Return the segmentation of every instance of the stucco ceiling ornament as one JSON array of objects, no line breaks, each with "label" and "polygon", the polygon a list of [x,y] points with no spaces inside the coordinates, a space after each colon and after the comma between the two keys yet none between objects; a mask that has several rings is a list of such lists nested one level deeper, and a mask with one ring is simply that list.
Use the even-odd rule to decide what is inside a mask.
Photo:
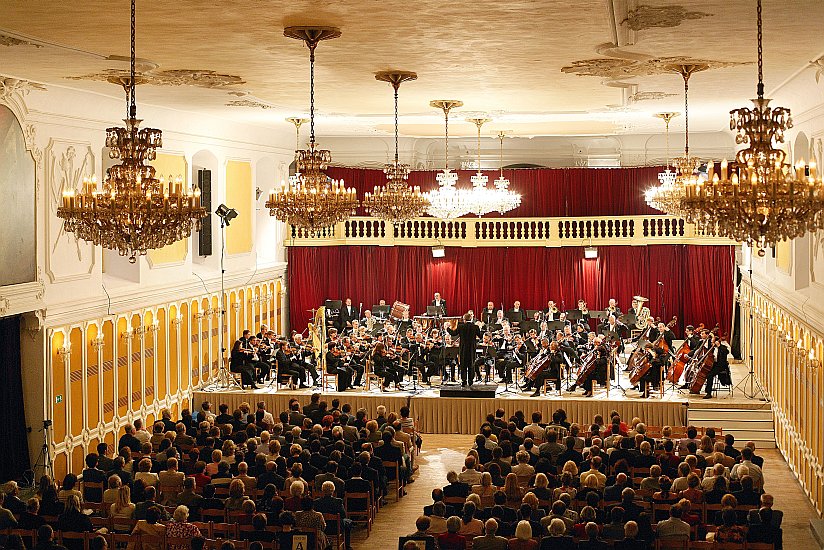
[{"label": "stucco ceiling ornament", "polygon": [[629,11],[626,18],[622,23],[632,30],[637,31],[658,27],[668,28],[680,26],[684,21],[701,19],[702,18],[711,16],[714,14],[697,11],[691,11],[680,5],[656,6],[644,5],[640,5],[634,10]]},{"label": "stucco ceiling ornament", "polygon": [[33,90],[46,91],[46,87],[38,83],[26,80],[22,80],[10,77],[0,76],[0,100],[5,100],[16,94],[21,97],[26,95]]},{"label": "stucco ceiling ornament", "polygon": [[816,69],[815,78],[817,83],[819,83],[822,76],[824,76],[824,56],[823,56],[809,63]]},{"label": "stucco ceiling ornament", "polygon": [[[216,89],[245,84],[245,80],[239,76],[220,73],[211,70],[191,69],[177,69],[165,70],[151,69],[140,72],[136,75],[141,83],[160,86],[191,86],[210,89]],[[94,73],[78,76],[70,76],[66,79],[75,80],[86,80],[110,82],[114,79],[129,79],[129,71],[122,69],[108,69]]]},{"label": "stucco ceiling ornament", "polygon": [[36,48],[41,48],[44,46],[32,42],[2,33],[0,33],[0,46],[12,47],[15,46],[32,46]]},{"label": "stucco ceiling ornament", "polygon": [[609,80],[617,80],[627,78],[657,75],[671,73],[671,65],[707,65],[709,69],[719,69],[751,64],[750,62],[721,61],[696,59],[684,56],[673,56],[671,57],[650,57],[646,59],[626,59],[611,57],[596,58],[574,61],[568,66],[562,67],[561,72],[581,76],[591,76],[605,78]]},{"label": "stucco ceiling ornament", "polygon": [[236,100],[231,100],[224,104],[230,107],[242,107],[251,108],[270,109],[274,107],[272,106],[257,100],[253,99],[240,99]]},{"label": "stucco ceiling ornament", "polygon": [[675,96],[678,94],[660,91],[644,91],[642,92],[637,92],[629,96],[629,102],[636,102],[665,99],[666,98]]}]

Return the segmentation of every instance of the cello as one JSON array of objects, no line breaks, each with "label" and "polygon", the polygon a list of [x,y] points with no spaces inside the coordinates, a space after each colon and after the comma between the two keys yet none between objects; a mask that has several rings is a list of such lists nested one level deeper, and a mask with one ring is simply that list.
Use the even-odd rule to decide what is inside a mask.
[{"label": "cello", "polygon": [[705,351],[697,352],[685,369],[684,378],[687,385],[689,385],[690,393],[700,393],[700,388],[706,380],[706,376],[712,368],[714,361],[712,340],[720,328],[717,323],[710,333],[708,338],[702,344],[702,346],[709,342],[709,346]]},{"label": "cello", "polygon": [[[690,360],[689,354],[692,351],[689,345],[689,342],[686,338],[682,344],[675,353],[675,358],[667,378],[672,384],[677,384],[681,377],[687,364]],[[695,330],[694,332],[699,332],[704,329],[704,324],[702,322]]]}]

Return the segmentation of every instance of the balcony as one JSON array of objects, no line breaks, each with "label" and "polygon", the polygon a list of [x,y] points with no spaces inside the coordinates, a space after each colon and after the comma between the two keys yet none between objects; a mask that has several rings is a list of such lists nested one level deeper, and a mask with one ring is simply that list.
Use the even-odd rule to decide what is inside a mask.
[{"label": "balcony", "polygon": [[736,243],[728,239],[703,235],[682,219],[664,215],[643,216],[530,218],[462,218],[451,220],[442,220],[431,218],[419,218],[394,227],[390,224],[378,219],[366,216],[355,217],[331,227],[314,236],[293,226],[285,246],[337,246],[356,245],[379,246],[430,246],[439,245],[455,247],[546,247],[616,245],[640,246],[655,244],[727,245]]}]

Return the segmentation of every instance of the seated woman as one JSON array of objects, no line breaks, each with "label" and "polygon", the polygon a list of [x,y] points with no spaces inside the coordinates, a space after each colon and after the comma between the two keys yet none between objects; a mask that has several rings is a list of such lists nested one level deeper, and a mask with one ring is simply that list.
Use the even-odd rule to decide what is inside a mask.
[{"label": "seated woman", "polygon": [[506,506],[513,508],[517,508],[520,504],[521,500],[523,496],[523,492],[518,482],[518,476],[512,472],[506,476],[503,491],[506,496]]},{"label": "seated woman", "polygon": [[532,538],[532,527],[529,521],[522,520],[518,522],[515,532],[515,537],[508,540],[508,550],[537,550],[538,544],[536,540]]},{"label": "seated woman", "polygon": [[468,539],[483,535],[484,531],[484,526],[483,522],[475,517],[476,507],[472,502],[467,502],[464,506],[461,521],[461,526],[458,533]]},{"label": "seated woman", "polygon": [[535,477],[535,487],[529,491],[535,494],[539,501],[547,501],[551,502],[553,499],[553,491],[549,487],[549,482],[547,476],[543,473],[538,473]]},{"label": "seated woman", "polygon": [[728,507],[721,510],[722,524],[718,528],[715,534],[714,542],[725,543],[744,543],[746,539],[746,529],[740,525],[736,525],[736,514],[734,509]]},{"label": "seated woman", "polygon": [[[61,531],[79,533],[88,532],[92,532],[94,529],[90,520],[81,510],[81,502],[77,495],[72,494],[66,499],[64,512],[58,518],[56,530]],[[70,540],[68,539],[64,541],[66,547],[70,550],[81,550],[84,546],[83,540]]]},{"label": "seated woman", "polygon": [[399,385],[403,378],[403,372],[400,366],[394,357],[390,356],[384,344],[381,342],[375,346],[372,356],[372,360],[374,373],[384,380],[381,389],[383,391],[388,388],[390,384],[394,383],[396,389],[400,389]]},{"label": "seated woman", "polygon": [[[131,502],[131,492],[128,485],[123,485],[118,488],[117,498],[109,509],[109,516],[115,520],[120,519],[132,519],[135,511],[135,504]],[[114,530],[119,533],[128,533],[131,527],[130,523],[119,523],[114,520],[113,525]]]},{"label": "seated woman", "polygon": [[[166,526],[159,522],[162,513],[159,507],[155,506],[150,506],[146,511],[146,520],[139,520],[132,531],[132,535],[144,535],[150,537],[162,537],[166,532]],[[141,540],[140,546],[142,550],[160,550],[164,547],[162,541],[154,542],[150,542],[147,540]],[[127,550],[134,550],[136,545],[132,542],[128,545]]]},{"label": "seated woman", "polygon": [[466,538],[458,533],[462,524],[461,518],[456,516],[452,516],[447,519],[446,525],[447,527],[447,532],[438,535],[437,539],[440,550],[466,550]]},{"label": "seated woman", "polygon": [[471,486],[473,493],[477,494],[482,497],[492,497],[496,490],[496,487],[492,483],[492,477],[489,472],[485,472],[481,475],[480,484]]}]

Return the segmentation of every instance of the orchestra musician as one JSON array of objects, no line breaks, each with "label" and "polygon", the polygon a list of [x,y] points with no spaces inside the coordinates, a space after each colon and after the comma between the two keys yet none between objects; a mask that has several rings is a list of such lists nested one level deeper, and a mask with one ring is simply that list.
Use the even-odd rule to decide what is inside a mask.
[{"label": "orchestra musician", "polygon": [[700,345],[701,339],[699,335],[695,333],[695,327],[692,325],[687,325],[685,328],[685,332],[684,339],[687,343],[690,350],[694,350]]},{"label": "orchestra musician", "polygon": [[288,341],[280,341],[275,357],[277,364],[277,373],[278,377],[288,375],[290,376],[290,388],[294,389],[295,385],[299,382],[301,390],[307,388],[305,381],[305,369],[301,366],[291,357],[293,352],[290,347]]},{"label": "orchestra musician", "polygon": [[293,344],[292,348],[294,353],[293,360],[311,377],[313,386],[319,386],[320,382],[320,377],[318,372],[314,350],[303,342],[303,335],[299,333],[295,333],[293,337]]},{"label": "orchestra musician", "polygon": [[551,339],[555,337],[553,331],[549,330],[547,321],[542,321],[540,324],[540,332],[538,332],[537,336],[539,343],[542,339],[546,338]]},{"label": "orchestra musician", "polygon": [[494,306],[494,302],[488,301],[486,308],[482,310],[480,319],[484,325],[492,325],[497,317],[497,310]]},{"label": "orchestra musician", "polygon": [[258,343],[257,348],[258,354],[261,364],[261,372],[259,377],[261,381],[266,379],[270,373],[272,368],[276,364],[275,355],[277,346],[275,332],[266,328],[266,325],[261,325],[261,333],[262,337],[258,336]]},{"label": "orchestra musician", "polygon": [[531,397],[538,397],[547,380],[555,380],[556,390],[560,392],[561,386],[561,377],[562,369],[565,363],[562,353],[565,351],[575,352],[571,349],[555,340],[551,342],[547,339],[541,341],[541,350],[538,355],[545,355],[549,356],[549,365],[542,371],[538,374],[532,383],[527,385],[527,389],[536,388]]},{"label": "orchestra musician", "polygon": [[621,311],[620,307],[618,307],[616,299],[610,298],[608,302],[608,306],[606,310],[610,315],[614,315],[616,319],[621,316]]},{"label": "orchestra musician", "polygon": [[586,302],[582,299],[577,300],[577,308],[581,315],[581,320],[579,320],[579,323],[588,324],[590,317]]},{"label": "orchestra musician", "polygon": [[230,371],[241,375],[241,388],[247,385],[252,389],[259,389],[255,382],[255,369],[254,362],[255,351],[252,345],[251,340],[252,335],[250,330],[245,329],[242,334],[241,338],[234,342],[230,354]]},{"label": "orchestra musician", "polygon": [[337,341],[337,334],[335,331],[335,339],[328,342],[325,356],[326,364],[326,370],[327,374],[332,374],[337,375],[338,391],[345,391],[350,387],[354,370],[344,364],[344,352]]},{"label": "orchestra musician", "polygon": [[554,301],[549,300],[547,304],[547,308],[543,309],[544,320],[549,322],[554,321],[559,319],[560,313]]},{"label": "orchestra musician", "polygon": [[490,328],[494,331],[502,330],[505,324],[508,324],[508,320],[505,318],[503,310],[497,310],[495,319]]},{"label": "orchestra musician", "polygon": [[724,344],[719,336],[714,336],[712,340],[713,352],[713,365],[707,376],[705,386],[705,394],[703,399],[708,399],[712,398],[712,391],[714,379],[725,374],[729,375],[729,364],[728,362],[729,348]]},{"label": "orchestra musician", "polygon": [[431,384],[430,377],[437,372],[433,356],[434,344],[431,339],[424,339],[423,333],[417,333],[409,344],[409,358],[410,366],[419,370],[423,384]]},{"label": "orchestra musician", "polygon": [[583,386],[585,390],[584,397],[593,397],[593,383],[594,381],[602,385],[606,385],[608,358],[609,353],[606,347],[602,344],[600,340],[596,339],[595,344],[594,352],[596,356],[595,361],[595,368],[593,373],[584,381]]},{"label": "orchestra musician", "polygon": [[[472,315],[467,313],[463,317],[463,322],[459,324],[453,322],[452,326],[446,328],[447,332],[453,337],[459,337],[459,358],[460,374],[462,382],[462,386],[467,386],[469,378],[472,374],[472,371],[475,360],[476,342],[480,336],[480,330],[478,326],[472,322]],[[435,297],[440,297],[437,293]]]},{"label": "orchestra musician", "polygon": [[393,382],[396,389],[400,389],[399,385],[403,378],[403,372],[395,357],[390,355],[383,343],[377,343],[373,352],[372,359],[375,373],[383,379],[381,387],[381,391],[385,391]]},{"label": "orchestra musician", "polygon": [[442,312],[441,315],[446,317],[447,313],[446,301],[442,299],[440,292],[434,292],[434,299],[432,300],[430,305],[440,307]]},{"label": "orchestra musician", "polygon": [[342,342],[343,348],[348,361],[345,361],[345,366],[349,368],[353,373],[353,378],[349,386],[360,386],[362,377],[365,371],[366,353],[369,349],[361,346],[360,343],[354,343],[350,337],[343,337]]},{"label": "orchestra musician", "polygon": [[510,322],[513,327],[518,327],[523,322],[527,320],[526,313],[521,308],[521,302],[517,300],[513,302],[513,308],[508,311],[506,317]]},{"label": "orchestra musician", "polygon": [[512,383],[513,377],[513,372],[521,365],[525,364],[526,358],[526,349],[520,336],[513,336],[509,327],[505,326],[501,334],[495,342],[496,346],[496,363],[499,381],[508,384]]},{"label": "orchestra musician", "polygon": [[662,336],[667,345],[670,350],[672,349],[674,339],[674,335],[671,329],[663,322],[659,322],[657,326],[657,331],[658,333],[655,339],[650,341],[655,341]]},{"label": "orchestra musician", "polygon": [[267,333],[268,333],[268,326],[265,324],[261,324],[260,330],[261,331],[256,334],[257,338],[261,340],[265,338]]},{"label": "orchestra musician", "polygon": [[351,298],[345,298],[345,304],[341,309],[339,315],[338,326],[339,332],[349,332],[352,328],[352,321],[360,318],[360,314],[357,308],[353,307]]},{"label": "orchestra musician", "polygon": [[645,344],[645,354],[647,354],[647,358],[650,362],[650,367],[645,374],[641,377],[640,382],[642,389],[642,398],[649,398],[651,394],[649,390],[651,385],[654,390],[658,390],[661,382],[661,376],[664,371],[668,358],[667,352],[662,347],[653,347],[652,343]]},{"label": "orchestra musician", "polygon": [[496,343],[491,332],[485,332],[480,346],[482,353],[474,362],[474,377],[481,381],[480,368],[483,365],[485,375],[484,379],[487,383],[490,377],[490,373],[493,366],[495,366],[497,357]]}]

